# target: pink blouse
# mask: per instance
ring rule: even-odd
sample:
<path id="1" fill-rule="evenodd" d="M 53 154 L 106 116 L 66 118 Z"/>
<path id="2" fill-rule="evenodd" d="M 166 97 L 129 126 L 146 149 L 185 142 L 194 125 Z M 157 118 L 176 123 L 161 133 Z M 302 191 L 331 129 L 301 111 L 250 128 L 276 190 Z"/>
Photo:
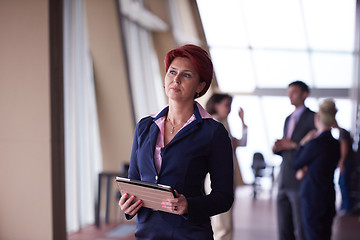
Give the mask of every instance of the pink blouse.
<path id="1" fill-rule="evenodd" d="M 161 166 L 162 159 L 161 155 L 161 151 L 164 147 L 164 136 L 165 120 L 166 116 L 163 116 L 155 121 L 155 122 L 158 126 L 160 131 L 158 135 L 154 153 L 154 160 L 156 169 L 159 174 Z M 197 101 L 196 103 L 200 114 L 203 119 L 209 118 L 213 118 L 212 117 Z M 187 121 L 181 128 L 179 131 L 195 120 L 197 119 L 193 113 L 192 115 Z"/>

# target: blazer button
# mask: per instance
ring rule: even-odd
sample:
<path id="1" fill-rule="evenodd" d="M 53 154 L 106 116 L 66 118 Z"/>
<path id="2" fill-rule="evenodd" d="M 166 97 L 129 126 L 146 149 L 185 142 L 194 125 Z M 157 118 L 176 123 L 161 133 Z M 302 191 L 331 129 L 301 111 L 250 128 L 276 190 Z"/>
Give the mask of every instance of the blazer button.
<path id="1" fill-rule="evenodd" d="M 158 180 L 158 176 L 155 176 L 155 180 Z"/>

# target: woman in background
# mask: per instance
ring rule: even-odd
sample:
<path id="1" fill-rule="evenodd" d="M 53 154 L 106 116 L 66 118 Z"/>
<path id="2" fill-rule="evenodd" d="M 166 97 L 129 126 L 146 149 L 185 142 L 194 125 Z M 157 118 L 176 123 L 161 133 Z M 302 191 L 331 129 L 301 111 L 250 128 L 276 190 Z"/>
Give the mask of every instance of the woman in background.
<path id="1" fill-rule="evenodd" d="M 352 148 L 353 140 L 351 136 L 350 132 L 345 129 L 340 127 L 336 121 L 333 127 L 339 130 L 339 139 L 341 150 L 341 156 L 339 161 L 338 166 L 340 172 L 339 179 L 339 185 L 341 193 L 341 202 L 339 214 L 342 215 L 347 214 L 351 211 L 352 205 L 350 200 L 349 191 L 350 179 L 353 165 L 352 161 L 354 154 L 354 152 Z"/>
<path id="2" fill-rule="evenodd" d="M 119 204 L 127 219 L 137 216 L 136 239 L 182 239 L 213 239 L 213 233 L 209 217 L 229 210 L 233 202 L 233 165 L 231 143 L 227 131 L 223 125 L 213 119 L 201 106 L 195 99 L 205 94 L 209 87 L 213 76 L 213 68 L 212 63 L 206 51 L 196 45 L 185 45 L 169 51 L 165 58 L 165 66 L 166 74 L 164 84 L 165 93 L 168 98 L 169 105 L 156 115 L 143 118 L 136 126 L 129 169 L 128 178 L 149 182 L 167 185 L 171 186 L 176 192 L 176 198 L 167 200 L 162 203 L 162 207 L 171 211 L 172 213 L 157 211 L 143 207 L 141 199 L 134 202 L 135 197 L 124 194 L 120 199 Z M 212 191 L 207 196 L 204 191 L 204 179 L 209 172 L 212 183 Z"/>
<path id="3" fill-rule="evenodd" d="M 232 98 L 229 94 L 215 93 L 209 99 L 206 105 L 206 110 L 212 115 L 214 119 L 222 123 L 227 129 L 230 137 L 232 141 L 233 152 L 234 172 L 234 184 L 235 188 L 244 184 L 236 155 L 236 148 L 242 146 L 246 146 L 247 142 L 247 126 L 244 121 L 244 112 L 242 108 L 240 108 L 238 113 L 242 124 L 242 138 L 238 139 L 232 136 L 231 136 L 227 120 L 228 116 L 231 111 Z M 211 220 L 213 228 L 215 240 L 232 240 L 233 230 L 233 221 L 232 208 L 226 212 L 212 217 Z M 209 192 L 210 190 L 210 181 L 206 181 L 206 185 Z"/>
<path id="4" fill-rule="evenodd" d="M 326 100 L 319 106 L 319 110 L 315 116 L 315 125 L 317 130 L 316 134 L 310 132 L 301 142 L 301 146 L 295 156 L 294 163 L 295 170 L 303 171 L 304 166 L 307 170 L 302 174 L 303 178 L 300 189 L 299 194 L 301 202 L 302 218 L 302 222 L 304 227 L 305 237 L 308 240 L 330 240 L 333 220 L 336 212 L 335 205 L 334 172 L 337 166 L 340 156 L 340 147 L 339 143 L 331 134 L 331 129 L 335 121 L 335 117 L 337 110 L 333 100 Z"/>

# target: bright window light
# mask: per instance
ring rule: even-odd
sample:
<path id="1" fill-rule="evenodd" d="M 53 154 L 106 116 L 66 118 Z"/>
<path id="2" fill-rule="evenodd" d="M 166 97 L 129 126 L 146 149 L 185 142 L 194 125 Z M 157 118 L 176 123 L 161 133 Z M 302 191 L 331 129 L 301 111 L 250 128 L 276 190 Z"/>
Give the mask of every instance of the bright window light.
<path id="1" fill-rule="evenodd" d="M 356 1 L 352 0 L 236 0 L 197 0 L 198 5 L 218 84 L 220 91 L 231 93 L 234 97 L 231 112 L 228 119 L 231 133 L 236 137 L 241 137 L 241 125 L 237 110 L 242 107 L 245 113 L 245 120 L 248 125 L 248 146 L 237 148 L 237 154 L 243 178 L 246 183 L 252 183 L 253 177 L 251 166 L 253 153 L 258 151 L 263 153 L 267 162 L 278 167 L 282 161 L 280 157 L 272 153 L 272 146 L 275 140 L 283 136 L 283 127 L 285 119 L 294 109 L 286 95 L 286 90 L 289 83 L 295 80 L 301 80 L 307 83 L 311 89 L 351 89 L 354 79 L 354 60 L 356 56 L 354 52 L 355 11 Z M 338 124 L 350 131 L 353 117 L 352 104 L 348 98 L 333 96 L 339 109 L 337 116 Z M 319 103 L 324 96 L 314 96 L 312 91 L 305 104 L 312 110 L 317 111 Z M 269 90 L 257 92 L 277 92 L 277 96 L 265 96 L 255 95 L 257 89 Z M 282 97 L 279 91 L 270 91 L 274 89 L 284 89 Z"/>

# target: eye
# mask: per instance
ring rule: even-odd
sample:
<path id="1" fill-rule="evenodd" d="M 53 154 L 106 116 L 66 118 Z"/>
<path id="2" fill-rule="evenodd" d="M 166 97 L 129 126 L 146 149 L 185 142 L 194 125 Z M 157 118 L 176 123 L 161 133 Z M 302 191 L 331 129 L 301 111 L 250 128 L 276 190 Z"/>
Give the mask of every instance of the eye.
<path id="1" fill-rule="evenodd" d="M 184 73 L 184 77 L 189 78 L 191 78 L 191 74 L 187 73 Z"/>
<path id="2" fill-rule="evenodd" d="M 169 74 L 175 75 L 176 73 L 176 71 L 174 70 L 169 70 Z"/>

